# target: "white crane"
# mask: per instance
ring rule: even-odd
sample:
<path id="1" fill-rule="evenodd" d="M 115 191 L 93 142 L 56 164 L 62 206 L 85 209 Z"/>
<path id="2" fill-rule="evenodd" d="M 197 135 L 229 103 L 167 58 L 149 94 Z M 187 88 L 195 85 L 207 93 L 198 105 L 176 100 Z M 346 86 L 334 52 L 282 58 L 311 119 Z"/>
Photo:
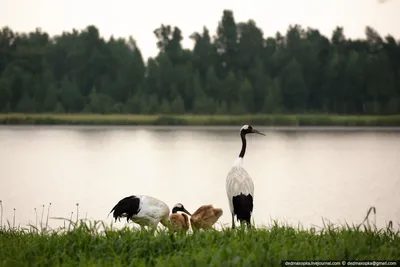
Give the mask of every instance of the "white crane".
<path id="1" fill-rule="evenodd" d="M 169 207 L 162 201 L 150 196 L 142 195 L 133 195 L 124 198 L 119 201 L 113 208 L 110 213 L 113 212 L 113 216 L 116 220 L 126 216 L 128 223 L 130 218 L 130 220 L 140 225 L 142 230 L 144 229 L 144 226 L 149 226 L 155 229 L 160 221 L 163 226 L 167 227 L 169 219 Z"/>
<path id="2" fill-rule="evenodd" d="M 243 166 L 243 160 L 246 150 L 246 134 L 257 133 L 255 134 L 265 135 L 252 127 L 251 125 L 244 125 L 240 131 L 240 135 L 242 142 L 242 147 L 239 156 L 235 161 L 227 176 L 226 181 L 226 190 L 229 203 L 230 210 L 232 215 L 232 228 L 236 228 L 235 227 L 234 219 L 235 215 L 241 224 L 244 220 L 250 227 L 250 221 L 253 210 L 254 186 L 252 179 L 247 172 Z"/>

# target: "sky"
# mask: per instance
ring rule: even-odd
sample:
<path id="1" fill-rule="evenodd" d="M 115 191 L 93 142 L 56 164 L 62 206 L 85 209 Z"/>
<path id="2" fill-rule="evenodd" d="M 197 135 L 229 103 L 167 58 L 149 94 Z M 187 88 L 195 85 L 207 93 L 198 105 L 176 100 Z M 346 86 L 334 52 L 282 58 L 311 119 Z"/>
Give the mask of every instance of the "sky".
<path id="1" fill-rule="evenodd" d="M 156 41 L 153 31 L 163 23 L 178 27 L 182 30 L 184 37 L 182 43 L 185 48 L 193 48 L 193 43 L 188 36 L 195 31 L 201 32 L 204 25 L 214 34 L 224 9 L 233 10 L 236 22 L 240 22 L 253 19 L 263 31 L 265 36 L 274 36 L 277 31 L 285 33 L 290 24 L 299 24 L 304 28 L 309 27 L 316 28 L 324 35 L 330 37 L 334 28 L 338 26 L 343 26 L 346 37 L 353 38 L 364 38 L 365 27 L 369 25 L 375 29 L 383 36 L 390 34 L 400 40 L 400 17 L 397 13 L 400 9 L 400 0 L 262 0 L 249 0 L 245 1 L 231 0 L 213 0 L 193 1 L 173 0 L 169 1 L 159 0 L 134 1 L 130 0 L 115 0 L 111 1 L 101 0 L 0 0 L 0 27 L 8 26 L 13 30 L 20 32 L 29 32 L 38 27 L 52 35 L 57 35 L 65 31 L 70 31 L 74 28 L 80 30 L 89 25 L 95 25 L 99 30 L 101 35 L 107 39 L 112 35 L 116 37 L 126 37 L 131 36 L 136 40 L 144 58 L 155 56 L 158 52 Z"/>

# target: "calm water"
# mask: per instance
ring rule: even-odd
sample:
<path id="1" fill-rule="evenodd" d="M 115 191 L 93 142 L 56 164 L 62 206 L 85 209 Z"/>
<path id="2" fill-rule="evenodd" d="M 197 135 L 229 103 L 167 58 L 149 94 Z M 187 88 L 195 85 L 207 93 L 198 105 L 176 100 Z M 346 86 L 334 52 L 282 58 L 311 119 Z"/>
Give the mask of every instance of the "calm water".
<path id="1" fill-rule="evenodd" d="M 24 127 L 0 127 L 0 199 L 3 203 L 4 210 L 3 225 L 8 218 L 12 223 L 14 207 L 16 211 L 16 224 L 26 225 L 35 221 L 34 207 L 41 211 L 42 206 L 52 202 L 51 216 L 69 217 L 79 203 L 80 217 L 111 222 L 112 218 L 107 216 L 113 205 L 123 197 L 133 194 L 147 194 L 163 200 L 171 207 L 178 202 L 183 203 L 188 210 L 192 212 L 202 204 L 212 204 L 225 210 L 220 223 L 230 225 L 230 215 L 225 189 L 226 175 L 240 151 L 239 127 L 203 127 L 199 128 L 155 127 Z M 381 131 L 352 131 L 338 129 L 334 131 L 287 130 L 281 131 L 260 127 L 266 136 L 253 135 L 248 137 L 248 144 L 244 164 L 255 183 L 255 201 L 254 218 L 257 225 L 270 224 L 273 218 L 295 225 L 299 223 L 305 227 L 322 224 L 322 217 L 334 222 L 361 223 L 370 205 L 377 208 L 376 222 L 380 227 L 390 220 L 400 223 L 400 131 L 391 130 Z M 49 220 L 52 226 L 59 225 L 61 221 Z M 123 226 L 125 222 L 118 222 L 116 226 Z"/>

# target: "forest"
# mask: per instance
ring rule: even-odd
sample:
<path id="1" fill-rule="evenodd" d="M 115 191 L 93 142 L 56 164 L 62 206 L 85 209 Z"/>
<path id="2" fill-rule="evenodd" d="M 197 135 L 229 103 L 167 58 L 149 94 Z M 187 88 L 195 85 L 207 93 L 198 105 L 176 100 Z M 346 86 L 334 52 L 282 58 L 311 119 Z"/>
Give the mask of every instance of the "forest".
<path id="1" fill-rule="evenodd" d="M 216 28 L 215 36 L 205 27 L 198 32 L 188 33 L 194 44 L 193 49 L 184 49 L 180 43 L 185 36 L 178 26 L 161 24 L 154 32 L 157 39 L 158 54 L 154 58 L 144 59 L 133 36 L 125 39 L 110 37 L 108 41 L 101 37 L 100 30 L 91 24 L 84 29 L 61 33 L 57 36 L 52 36 L 38 28 L 28 33 L 15 32 L 8 27 L 2 27 L 0 34 L 0 113 L 59 113 L 134 114 L 298 114 L 306 113 L 327 114 L 367 114 L 371 115 L 396 114 L 400 113 L 400 41 L 391 36 L 381 36 L 373 28 L 365 26 L 365 39 L 346 39 L 345 28 L 337 26 L 330 36 L 324 36 L 315 28 L 304 29 L 301 25 L 289 25 L 286 33 L 277 32 L 274 37 L 266 37 L 255 21 L 237 22 L 231 10 L 224 10 Z"/>

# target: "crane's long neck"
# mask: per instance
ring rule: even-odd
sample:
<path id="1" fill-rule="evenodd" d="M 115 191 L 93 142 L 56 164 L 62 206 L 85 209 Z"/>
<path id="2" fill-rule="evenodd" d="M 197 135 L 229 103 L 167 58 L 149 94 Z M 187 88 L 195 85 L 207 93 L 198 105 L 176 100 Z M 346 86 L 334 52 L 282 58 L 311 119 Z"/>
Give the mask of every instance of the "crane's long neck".
<path id="1" fill-rule="evenodd" d="M 243 132 L 240 134 L 242 142 L 242 147 L 239 155 L 240 156 L 238 157 L 243 159 L 246 151 L 246 140 L 245 135 Z"/>

